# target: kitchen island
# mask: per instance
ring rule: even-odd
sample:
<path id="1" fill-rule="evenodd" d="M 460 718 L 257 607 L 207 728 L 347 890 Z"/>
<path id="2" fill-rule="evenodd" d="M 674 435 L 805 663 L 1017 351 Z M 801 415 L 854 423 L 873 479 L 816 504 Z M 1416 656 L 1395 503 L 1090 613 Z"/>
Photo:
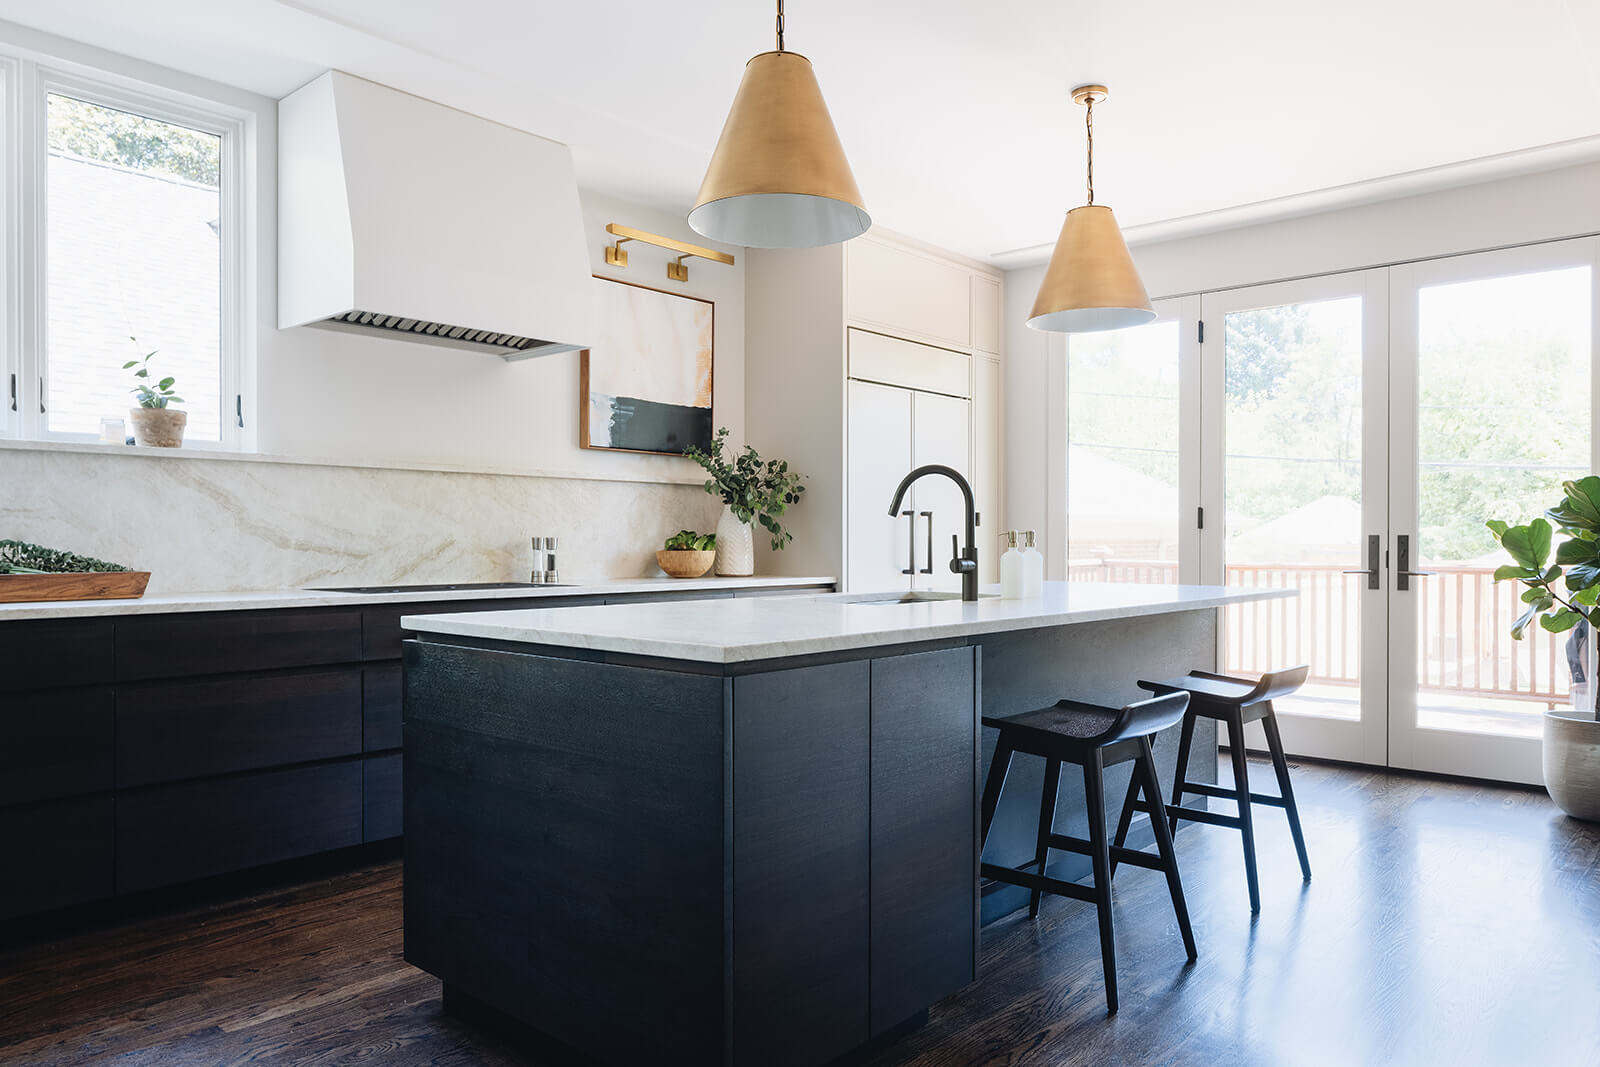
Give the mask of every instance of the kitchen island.
<path id="1" fill-rule="evenodd" d="M 978 885 L 978 792 L 988 749 L 978 717 L 1018 713 L 1068 697 L 1115 705 L 1137 696 L 1136 680 L 1215 666 L 1218 607 L 1285 591 L 1048 582 L 1043 599 L 902 602 L 892 593 L 406 617 L 405 680 L 405 958 L 444 980 L 447 1004 L 505 1015 L 587 1055 L 608 1062 L 819 1064 L 920 1023 L 928 1006 L 976 978 L 980 922 L 1026 902 L 1026 891 Z M 984 856 L 1013 866 L 1031 859 L 1042 774 L 1019 759 Z M 1082 818 L 1084 800 L 1063 795 L 1058 824 Z M 1076 879 L 1078 857 L 1062 855 L 1050 873 Z M 1162 738 L 1157 756 L 1169 781 L 1175 740 Z M 1216 742 L 1197 730 L 1201 753 Z"/>

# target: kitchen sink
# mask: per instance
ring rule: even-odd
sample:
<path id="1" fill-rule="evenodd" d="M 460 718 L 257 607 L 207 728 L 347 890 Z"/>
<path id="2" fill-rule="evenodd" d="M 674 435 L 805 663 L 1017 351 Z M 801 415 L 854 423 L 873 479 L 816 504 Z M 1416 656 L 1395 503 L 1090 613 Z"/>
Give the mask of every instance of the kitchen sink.
<path id="1" fill-rule="evenodd" d="M 311 588 L 306 591 L 360 594 L 387 594 L 514 589 L 540 589 L 573 587 L 569 584 L 556 583 L 503 582 L 468 582 L 462 583 L 410 584 Z"/>
<path id="2" fill-rule="evenodd" d="M 918 590 L 897 594 L 871 594 L 848 600 L 849 603 L 869 605 L 891 605 L 946 601 L 961 601 L 961 594 L 956 592 L 922 591 Z M 979 594 L 980 599 L 996 598 L 998 594 Z"/>

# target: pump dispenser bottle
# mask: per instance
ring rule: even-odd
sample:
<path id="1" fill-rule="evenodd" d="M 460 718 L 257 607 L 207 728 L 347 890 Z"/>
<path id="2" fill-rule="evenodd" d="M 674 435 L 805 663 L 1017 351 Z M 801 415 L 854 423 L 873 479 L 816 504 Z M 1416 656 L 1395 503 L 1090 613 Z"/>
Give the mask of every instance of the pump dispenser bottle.
<path id="1" fill-rule="evenodd" d="M 1024 574 L 1025 566 L 1023 553 L 1017 549 L 1017 541 L 1018 535 L 1016 531 L 1007 531 L 1001 535 L 1009 546 L 1002 556 L 999 562 L 1001 585 L 1001 599 L 1016 600 L 1024 598 Z"/>
<path id="2" fill-rule="evenodd" d="M 1022 597 L 1028 599 L 1043 598 L 1044 564 L 1042 555 L 1035 546 L 1035 531 L 1024 531 L 1024 550 L 1020 553 L 1022 564 Z"/>

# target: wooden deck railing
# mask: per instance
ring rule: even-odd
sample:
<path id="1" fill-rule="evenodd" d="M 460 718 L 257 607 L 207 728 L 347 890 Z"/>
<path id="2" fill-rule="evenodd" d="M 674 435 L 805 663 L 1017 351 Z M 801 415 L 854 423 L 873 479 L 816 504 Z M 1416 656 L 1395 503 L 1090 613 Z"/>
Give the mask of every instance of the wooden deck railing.
<path id="1" fill-rule="evenodd" d="M 1567 634 L 1553 635 L 1533 626 L 1519 643 L 1509 637 L 1510 626 L 1522 609 L 1517 588 L 1492 580 L 1492 568 L 1430 563 L 1431 577 L 1413 580 L 1418 597 L 1418 681 L 1423 690 L 1539 703 L 1552 706 L 1568 701 Z M 1311 663 L 1310 682 L 1354 686 L 1359 680 L 1360 621 L 1358 608 L 1364 576 L 1343 574 L 1340 565 L 1247 563 L 1228 565 L 1224 581 L 1230 586 L 1299 589 L 1299 597 L 1235 605 L 1224 608 L 1225 670 L 1261 671 L 1299 662 Z M 1178 580 L 1175 561 L 1099 559 L 1070 561 L 1070 580 L 1172 584 Z"/>

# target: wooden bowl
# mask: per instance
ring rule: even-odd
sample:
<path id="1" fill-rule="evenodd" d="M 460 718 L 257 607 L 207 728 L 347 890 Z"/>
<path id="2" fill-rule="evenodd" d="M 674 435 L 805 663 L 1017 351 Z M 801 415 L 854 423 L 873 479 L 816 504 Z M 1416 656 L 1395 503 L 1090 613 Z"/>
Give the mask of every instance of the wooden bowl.
<path id="1" fill-rule="evenodd" d="M 714 564 L 716 556 L 715 550 L 657 550 L 656 559 L 661 569 L 668 575 L 675 578 L 699 578 L 708 573 Z"/>

